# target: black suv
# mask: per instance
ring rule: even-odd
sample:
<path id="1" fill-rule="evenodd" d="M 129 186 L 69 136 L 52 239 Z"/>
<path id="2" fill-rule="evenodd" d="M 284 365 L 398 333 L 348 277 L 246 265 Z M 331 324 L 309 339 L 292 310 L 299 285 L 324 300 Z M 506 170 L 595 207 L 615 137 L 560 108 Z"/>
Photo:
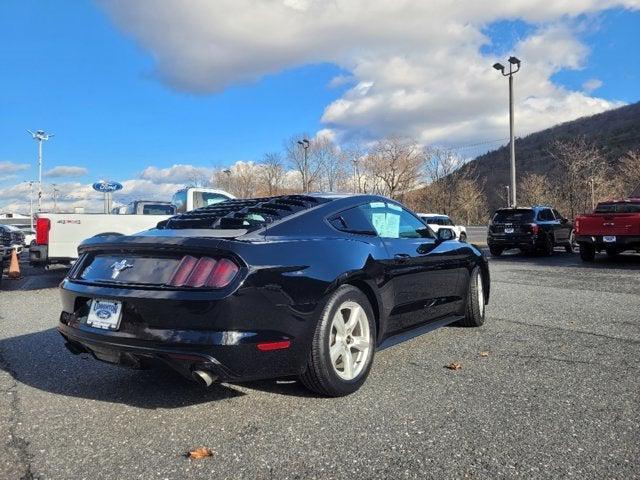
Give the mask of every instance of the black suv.
<path id="1" fill-rule="evenodd" d="M 489 224 L 487 242 L 492 256 L 500 256 L 505 249 L 518 248 L 524 253 L 532 253 L 539 250 L 546 255 L 552 255 L 555 246 L 563 246 L 568 253 L 572 252 L 573 242 L 573 224 L 556 210 L 548 206 L 536 206 L 529 208 L 510 208 L 500 209 L 495 212 Z"/>

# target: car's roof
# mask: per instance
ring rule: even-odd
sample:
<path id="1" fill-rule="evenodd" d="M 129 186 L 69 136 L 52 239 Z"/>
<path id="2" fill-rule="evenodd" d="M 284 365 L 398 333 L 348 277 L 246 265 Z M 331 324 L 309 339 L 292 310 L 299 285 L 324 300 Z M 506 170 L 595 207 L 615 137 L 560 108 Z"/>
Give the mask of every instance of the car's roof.
<path id="1" fill-rule="evenodd" d="M 316 207 L 321 208 L 323 214 L 330 214 L 331 210 L 340 211 L 368 202 L 395 202 L 382 196 L 361 194 L 353 194 L 316 193 L 307 195 L 288 195 L 247 199 L 232 199 L 197 209 L 177 215 L 159 223 L 157 229 L 206 229 L 211 231 L 218 230 L 244 230 L 244 234 L 260 231 L 264 228 L 270 228 L 285 221 L 299 217 L 307 212 L 316 211 Z"/>
<path id="2" fill-rule="evenodd" d="M 418 216 L 424 216 L 435 217 L 439 217 L 448 218 L 448 215 L 444 214 L 430 213 L 417 213 Z"/>

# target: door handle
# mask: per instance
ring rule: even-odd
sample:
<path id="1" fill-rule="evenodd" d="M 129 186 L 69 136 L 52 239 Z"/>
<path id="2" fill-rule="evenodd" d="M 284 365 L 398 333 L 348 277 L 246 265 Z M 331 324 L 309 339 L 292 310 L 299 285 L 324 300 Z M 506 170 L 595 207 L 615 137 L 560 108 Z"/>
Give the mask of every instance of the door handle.
<path id="1" fill-rule="evenodd" d="M 408 262 L 408 260 L 412 257 L 408 254 L 404 253 L 399 253 L 394 255 L 394 259 L 395 259 L 402 263 Z"/>

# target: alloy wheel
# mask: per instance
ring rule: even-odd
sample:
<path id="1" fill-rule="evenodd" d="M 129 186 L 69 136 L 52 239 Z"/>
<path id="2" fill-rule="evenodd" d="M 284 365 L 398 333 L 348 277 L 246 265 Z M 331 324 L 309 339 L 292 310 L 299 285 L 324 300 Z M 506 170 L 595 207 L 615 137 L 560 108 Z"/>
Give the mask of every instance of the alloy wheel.
<path id="1" fill-rule="evenodd" d="M 371 353 L 371 342 L 369 324 L 366 313 L 358 303 L 351 301 L 345 301 L 337 310 L 332 321 L 329 339 L 329 348 L 331 364 L 337 375 L 344 380 L 353 380 L 360 374 L 367 364 L 368 359 Z"/>
<path id="2" fill-rule="evenodd" d="M 482 318 L 484 315 L 484 311 L 485 307 L 482 276 L 479 271 L 476 277 L 477 297 L 479 311 Z"/>

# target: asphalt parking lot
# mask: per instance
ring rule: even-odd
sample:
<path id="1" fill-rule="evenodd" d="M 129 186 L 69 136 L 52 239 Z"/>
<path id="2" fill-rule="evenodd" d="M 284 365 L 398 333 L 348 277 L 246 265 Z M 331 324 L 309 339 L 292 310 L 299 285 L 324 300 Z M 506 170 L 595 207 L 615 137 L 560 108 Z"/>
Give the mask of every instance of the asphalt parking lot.
<path id="1" fill-rule="evenodd" d="M 5 282 L 0 301 L 0 478 L 234 478 L 562 478 L 640 478 L 640 254 L 585 265 L 578 256 L 559 252 L 552 258 L 509 256 L 491 260 L 492 294 L 486 325 L 476 330 L 449 326 L 379 353 L 369 380 L 358 394 L 339 399 L 314 398 L 295 382 L 259 382 L 239 386 L 219 385 L 206 391 L 169 371 L 130 371 L 69 354 L 55 330 L 60 304 L 55 286 L 64 271 L 52 271 L 39 278 L 30 273 L 21 283 Z M 213 449 L 213 457 L 189 461 L 180 455 L 199 445 Z M 455 360 L 463 365 L 457 372 L 443 368 Z"/>

